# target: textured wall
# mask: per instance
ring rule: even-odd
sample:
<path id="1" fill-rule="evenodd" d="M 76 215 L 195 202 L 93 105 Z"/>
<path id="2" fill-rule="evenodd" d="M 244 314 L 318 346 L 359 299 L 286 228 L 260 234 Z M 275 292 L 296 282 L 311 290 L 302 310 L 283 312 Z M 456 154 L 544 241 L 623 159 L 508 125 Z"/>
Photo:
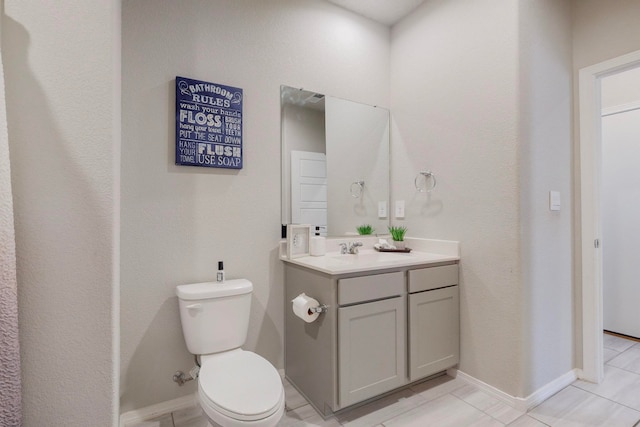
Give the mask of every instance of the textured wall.
<path id="1" fill-rule="evenodd" d="M 175 369 L 190 369 L 194 361 L 184 345 L 174 290 L 177 284 L 214 279 L 217 260 L 224 260 L 228 278 L 246 277 L 255 284 L 248 340 L 245 347 L 266 357 L 279 368 L 283 363 L 283 270 L 275 249 L 280 237 L 280 84 L 284 84 L 384 107 L 389 104 L 389 29 L 320 0 L 209 0 L 205 1 L 131 0 L 123 3 L 122 277 L 122 321 L 121 392 L 122 412 L 175 398 L 194 391 L 193 384 L 180 388 L 170 380 Z M 173 157 L 174 131 L 173 79 L 178 75 L 244 88 L 244 169 L 236 171 L 175 166 Z"/>
<path id="2" fill-rule="evenodd" d="M 16 255 L 14 216 L 12 190 L 5 93 L 4 68 L 0 57 L 0 425 L 11 427 L 22 425 L 22 404 L 18 315 Z M 2 52 L 1 44 L 2 22 L 0 19 L 0 56 Z"/>
<path id="3" fill-rule="evenodd" d="M 7 84 L 6 91 L 17 245 L 18 288 L 23 385 L 24 426 L 109 426 L 117 422 L 117 378 L 114 374 L 117 326 L 111 312 L 118 309 L 112 298 L 117 289 L 117 221 L 114 217 L 118 198 L 116 161 L 119 138 L 119 6 L 117 1 L 89 2 L 68 1 L 6 0 L 4 4 L 2 48 Z"/>
<path id="4" fill-rule="evenodd" d="M 512 395 L 517 395 L 522 380 L 519 369 L 522 360 L 521 269 L 519 224 L 518 133 L 517 2 L 449 0 L 427 2 L 392 30 L 391 112 L 395 123 L 392 129 L 392 200 L 406 200 L 406 220 L 394 222 L 408 226 L 410 236 L 461 240 L 461 370 Z M 433 170 L 439 184 L 433 193 L 418 193 L 414 186 L 414 176 L 423 169 Z"/>
<path id="5" fill-rule="evenodd" d="M 524 397 L 572 369 L 571 197 L 570 172 L 571 39 L 568 1 L 533 1 L 503 2 L 492 0 L 475 1 L 429 1 L 392 30 L 392 111 L 394 116 L 392 163 L 393 200 L 406 200 L 407 219 L 394 221 L 409 226 L 409 234 L 462 241 L 461 282 L 461 370 L 513 396 Z M 425 168 L 435 173 L 439 186 L 430 194 L 418 193 L 412 184 L 417 173 Z M 559 190 L 565 199 L 562 212 L 553 215 L 548 210 L 548 190 Z"/>
<path id="6" fill-rule="evenodd" d="M 571 49 L 570 2 L 566 0 L 519 0 L 519 137 L 521 144 L 519 171 L 521 189 L 520 208 L 522 247 L 522 272 L 524 327 L 522 333 L 524 340 L 522 386 L 517 395 L 525 397 L 573 368 L 573 341 L 572 238 L 571 227 L 573 215 L 572 207 L 571 156 Z M 549 190 L 559 191 L 561 195 L 561 211 L 549 211 Z"/>

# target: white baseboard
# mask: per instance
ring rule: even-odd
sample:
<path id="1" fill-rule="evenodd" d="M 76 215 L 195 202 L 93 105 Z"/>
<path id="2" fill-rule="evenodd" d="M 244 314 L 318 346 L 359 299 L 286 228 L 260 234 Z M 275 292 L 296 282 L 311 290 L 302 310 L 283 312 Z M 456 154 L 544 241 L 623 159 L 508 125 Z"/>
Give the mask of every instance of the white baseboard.
<path id="1" fill-rule="evenodd" d="M 165 415 L 177 411 L 197 406 L 196 396 L 195 394 L 191 394 L 179 398 L 131 411 L 121 414 L 120 419 L 120 427 L 127 427 Z"/>
<path id="2" fill-rule="evenodd" d="M 578 377 L 578 370 L 574 369 L 553 380 L 537 390 L 525 398 L 512 396 L 459 370 L 451 369 L 446 372 L 451 376 L 459 378 L 475 386 L 484 392 L 517 409 L 525 412 L 531 409 L 574 382 Z"/>

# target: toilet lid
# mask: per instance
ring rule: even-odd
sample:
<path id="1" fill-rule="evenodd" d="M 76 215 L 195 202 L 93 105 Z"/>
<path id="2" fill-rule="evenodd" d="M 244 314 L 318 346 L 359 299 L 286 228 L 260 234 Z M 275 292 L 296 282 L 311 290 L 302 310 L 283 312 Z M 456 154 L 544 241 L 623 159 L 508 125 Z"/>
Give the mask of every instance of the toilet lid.
<path id="1" fill-rule="evenodd" d="M 255 420 L 267 417 L 279 409 L 279 405 L 283 399 L 283 388 L 281 379 L 276 369 L 267 360 L 256 354 L 248 351 L 232 352 L 232 353 L 204 361 L 200 370 L 199 379 L 200 397 L 203 403 L 232 418 L 243 420 Z"/>

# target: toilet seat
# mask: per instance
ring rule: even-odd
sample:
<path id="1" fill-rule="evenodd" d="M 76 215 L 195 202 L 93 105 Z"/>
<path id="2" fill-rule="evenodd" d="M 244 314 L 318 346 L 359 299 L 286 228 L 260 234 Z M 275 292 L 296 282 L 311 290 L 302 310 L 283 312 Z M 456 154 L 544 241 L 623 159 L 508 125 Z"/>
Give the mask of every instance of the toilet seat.
<path id="1" fill-rule="evenodd" d="M 284 393 L 281 379 L 277 371 L 270 362 L 252 352 L 240 350 L 235 350 L 229 352 L 203 357 L 199 377 L 199 397 L 202 405 L 235 420 L 248 421 L 254 421 L 266 418 L 280 410 L 284 403 Z"/>

